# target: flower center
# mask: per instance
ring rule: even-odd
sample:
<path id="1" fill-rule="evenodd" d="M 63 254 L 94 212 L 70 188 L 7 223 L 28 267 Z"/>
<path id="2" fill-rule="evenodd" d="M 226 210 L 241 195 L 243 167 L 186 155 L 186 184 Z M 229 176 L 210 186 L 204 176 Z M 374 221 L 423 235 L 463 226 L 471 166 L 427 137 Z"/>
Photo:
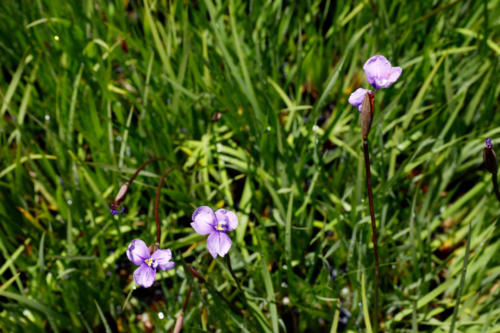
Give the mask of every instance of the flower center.
<path id="1" fill-rule="evenodd" d="M 221 222 L 219 222 L 216 228 L 216 230 L 222 231 L 223 229 L 224 231 L 224 224 Z"/>
<path id="2" fill-rule="evenodd" d="M 144 261 L 148 266 L 154 268 L 152 269 L 156 269 L 158 265 L 158 262 L 155 260 L 151 258 L 149 258 Z"/>

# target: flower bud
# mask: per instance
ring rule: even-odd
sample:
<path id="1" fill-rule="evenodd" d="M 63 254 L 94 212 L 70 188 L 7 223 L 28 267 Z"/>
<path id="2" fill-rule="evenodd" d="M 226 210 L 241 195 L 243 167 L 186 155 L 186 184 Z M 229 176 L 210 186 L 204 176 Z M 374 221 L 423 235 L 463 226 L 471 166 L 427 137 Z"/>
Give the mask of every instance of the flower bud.
<path id="1" fill-rule="evenodd" d="M 483 151 L 483 159 L 487 170 L 494 175 L 496 175 L 498 170 L 498 166 L 497 162 L 496 155 L 492 147 L 492 142 L 491 138 L 487 138 L 485 143 L 485 147 Z"/>
<path id="2" fill-rule="evenodd" d="M 183 313 L 180 313 L 176 321 L 173 333 L 181 332 L 182 331 L 183 321 Z"/>
<path id="3" fill-rule="evenodd" d="M 126 195 L 128 191 L 128 183 L 124 183 L 126 184 L 123 184 L 115 198 L 115 202 L 118 203 L 122 201 Z"/>
<path id="4" fill-rule="evenodd" d="M 364 97 L 363 102 L 361 106 L 361 122 L 362 136 L 363 140 L 366 140 L 368 136 L 370 130 L 373 117 L 373 113 L 374 109 L 373 104 L 374 94 L 369 92 L 367 92 Z"/>

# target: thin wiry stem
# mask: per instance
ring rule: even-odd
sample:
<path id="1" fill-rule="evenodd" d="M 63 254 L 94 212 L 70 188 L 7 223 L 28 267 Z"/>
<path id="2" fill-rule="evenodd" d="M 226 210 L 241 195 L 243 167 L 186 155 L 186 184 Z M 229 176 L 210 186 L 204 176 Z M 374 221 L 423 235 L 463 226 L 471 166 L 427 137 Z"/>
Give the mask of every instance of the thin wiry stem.
<path id="1" fill-rule="evenodd" d="M 161 160 L 165 160 L 165 158 L 155 157 L 148 160 L 146 161 L 141 164 L 129 180 L 128 182 L 129 186 L 134 180 L 142 169 L 143 169 L 149 164 L 155 161 Z"/>
<path id="2" fill-rule="evenodd" d="M 198 279 L 199 282 L 203 283 L 220 297 L 234 312 L 240 312 L 236 307 L 215 288 L 194 268 L 188 264 L 184 265 L 194 278 Z"/>
<path id="3" fill-rule="evenodd" d="M 231 261 L 229 253 L 227 253 L 226 256 L 226 263 L 230 272 L 231 275 L 237 285 L 237 287 L 238 289 L 241 294 L 242 298 L 241 298 L 246 307 L 248 307 L 248 303 L 246 297 L 246 295 L 239 282 L 239 281 L 236 276 L 232 267 Z"/>
<path id="4" fill-rule="evenodd" d="M 187 307 L 187 305 L 189 301 L 190 296 L 192 291 L 192 287 L 190 286 L 186 295 L 185 301 L 183 305 L 182 312 L 184 313 Z"/>
<path id="5" fill-rule="evenodd" d="M 239 282 L 232 268 L 229 252 L 228 254 L 227 252 L 226 257 L 226 263 L 230 272 L 231 275 L 236 283 L 238 288 L 241 291 L 239 292 L 243 292 L 243 291 Z"/>
<path id="6" fill-rule="evenodd" d="M 192 287 L 190 286 L 186 295 L 182 310 L 177 319 L 174 328 L 173 333 L 178 333 L 182 331 L 183 327 L 183 319 L 192 290 Z M 186 263 L 185 268 L 191 273 L 192 277 L 198 279 L 199 282 L 204 283 L 208 283 L 205 279 L 198 271 L 188 264 L 187 265 Z"/>
<path id="7" fill-rule="evenodd" d="M 156 225 L 157 230 L 156 235 L 156 242 L 155 246 L 159 246 L 161 238 L 161 228 L 159 214 L 159 203 L 161 192 L 161 188 L 163 184 L 165 178 L 174 168 L 175 167 L 170 167 L 165 171 L 161 177 L 157 187 L 157 191 L 156 193 L 154 210 Z"/>
<path id="8" fill-rule="evenodd" d="M 191 285 L 188 289 L 185 299 L 182 309 L 182 310 L 177 319 L 176 322 L 173 332 L 174 333 L 178 333 L 182 330 L 183 326 L 183 319 L 185 311 L 186 311 L 187 305 L 189 301 L 192 290 L 192 289 Z"/>
<path id="9" fill-rule="evenodd" d="M 136 170 L 130 179 L 124 184 L 123 184 L 118 193 L 112 205 L 111 204 L 112 209 L 118 210 L 117 209 L 120 204 L 125 198 L 128 193 L 129 188 L 132 183 L 142 169 L 146 166 L 152 162 L 159 160 L 167 160 L 164 158 L 153 158 L 141 164 Z"/>
<path id="10" fill-rule="evenodd" d="M 500 202 L 500 193 L 498 185 L 497 177 L 497 173 L 492 173 L 492 180 L 494 191 L 498 201 Z"/>
<path id="11" fill-rule="evenodd" d="M 223 295 L 219 293 L 217 289 L 213 288 L 199 272 L 189 264 L 186 264 L 185 267 L 190 273 L 192 277 L 197 279 L 200 283 L 204 283 L 207 287 L 212 289 L 218 296 L 228 304 L 230 308 L 234 311 L 234 307 Z M 173 333 L 178 333 L 182 330 L 183 326 L 183 317 L 192 291 L 192 287 L 190 287 L 187 292 L 182 311 L 177 318 L 176 322 Z"/>
<path id="12" fill-rule="evenodd" d="M 378 329 L 379 307 L 379 267 L 377 231 L 374 211 L 371 179 L 370 166 L 370 162 L 368 145 L 368 141 L 364 139 L 363 145 L 366 175 L 366 182 L 368 195 L 370 214 L 371 218 L 372 236 L 372 241 L 374 249 L 375 269 L 375 278 L 374 285 L 375 293 L 374 316 L 374 323 L 375 333 Z"/>

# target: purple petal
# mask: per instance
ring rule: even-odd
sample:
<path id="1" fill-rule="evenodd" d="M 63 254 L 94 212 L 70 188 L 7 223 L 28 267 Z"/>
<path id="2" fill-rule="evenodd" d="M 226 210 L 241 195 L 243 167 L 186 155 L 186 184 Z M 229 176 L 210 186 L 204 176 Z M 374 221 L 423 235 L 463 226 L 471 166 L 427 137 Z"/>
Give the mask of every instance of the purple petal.
<path id="1" fill-rule="evenodd" d="M 363 67 L 368 81 L 375 89 L 387 88 L 398 79 L 401 74 L 402 70 L 400 67 L 392 67 L 390 63 L 384 56 L 380 55 L 376 55 L 367 60 Z"/>
<path id="2" fill-rule="evenodd" d="M 171 261 L 169 262 L 162 267 L 164 268 L 159 268 L 166 271 L 167 270 L 173 269 L 175 266 L 176 265 L 175 262 Z"/>
<path id="3" fill-rule="evenodd" d="M 366 89 L 360 88 L 357 89 L 357 90 L 352 93 L 349 97 L 348 101 L 352 106 L 357 107 L 360 112 L 361 112 L 361 107 L 365 96 L 367 92 L 372 93 L 372 91 Z"/>
<path id="4" fill-rule="evenodd" d="M 112 216 L 115 216 L 119 214 L 119 212 L 117 208 L 116 204 L 112 204 L 110 208 L 110 212 Z"/>
<path id="5" fill-rule="evenodd" d="M 491 138 L 487 138 L 485 141 L 485 146 L 490 149 L 492 148 L 492 140 Z"/>
<path id="6" fill-rule="evenodd" d="M 155 265 L 157 265 L 156 267 L 162 270 L 167 270 L 171 269 L 175 266 L 174 262 L 170 261 L 172 257 L 172 254 L 170 249 L 159 249 L 153 253 L 151 257 L 152 258 Z"/>
<path id="7" fill-rule="evenodd" d="M 151 287 L 154 282 L 156 277 L 156 273 L 155 269 L 152 268 L 145 264 L 144 264 L 135 270 L 135 271 L 133 275 L 135 282 L 139 285 L 143 287 L 147 288 Z"/>
<path id="8" fill-rule="evenodd" d="M 217 223 L 215 214 L 212 209 L 206 206 L 201 206 L 195 210 L 192 216 L 193 223 L 190 224 L 198 234 L 205 235 L 209 234 L 214 231 L 214 229 Z"/>
<path id="9" fill-rule="evenodd" d="M 216 232 L 211 233 L 207 239 L 207 246 L 209 251 L 215 260 L 218 255 L 222 257 L 228 252 L 231 247 L 232 243 L 230 238 L 224 232 L 220 232 L 216 231 Z"/>
<path id="10" fill-rule="evenodd" d="M 396 82 L 402 73 L 402 68 L 400 67 L 392 67 L 391 72 L 389 78 L 390 85 L 391 84 L 395 82 Z"/>
<path id="11" fill-rule="evenodd" d="M 142 265 L 146 259 L 150 258 L 150 254 L 149 249 L 143 241 L 139 239 L 134 239 L 130 244 L 127 250 L 127 255 L 130 261 L 134 263 L 136 265 Z"/>
<path id="12" fill-rule="evenodd" d="M 119 214 L 118 207 L 116 203 L 117 202 L 115 202 L 110 205 L 110 212 L 112 216 L 115 216 Z"/>
<path id="13" fill-rule="evenodd" d="M 235 229 L 238 225 L 238 219 L 235 213 L 231 211 L 224 209 L 220 209 L 215 212 L 217 219 L 218 226 L 220 224 L 224 231 L 231 231 Z"/>

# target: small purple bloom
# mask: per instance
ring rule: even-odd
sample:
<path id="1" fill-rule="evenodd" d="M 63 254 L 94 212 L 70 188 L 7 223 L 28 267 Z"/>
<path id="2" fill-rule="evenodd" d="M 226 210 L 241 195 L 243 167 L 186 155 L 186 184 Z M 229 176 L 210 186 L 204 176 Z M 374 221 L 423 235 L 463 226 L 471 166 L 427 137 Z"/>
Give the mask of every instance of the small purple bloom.
<path id="1" fill-rule="evenodd" d="M 488 149 L 491 149 L 493 145 L 492 143 L 492 139 L 491 138 L 487 138 L 485 141 L 485 144 Z"/>
<path id="2" fill-rule="evenodd" d="M 114 204 L 111 204 L 110 208 L 110 212 L 112 216 L 115 216 L 119 214 L 118 207 L 116 203 L 112 203 Z"/>
<path id="3" fill-rule="evenodd" d="M 369 83 L 377 90 L 383 88 L 388 88 L 392 84 L 397 81 L 400 76 L 402 71 L 401 67 L 393 67 L 390 63 L 384 56 L 380 55 L 375 55 L 366 61 L 363 67 L 366 76 Z"/>
<path id="4" fill-rule="evenodd" d="M 115 216 L 119 214 L 125 214 L 127 211 L 126 207 L 123 206 L 119 211 L 118 209 L 118 205 L 116 203 L 112 203 L 110 207 L 110 212 L 112 216 Z"/>
<path id="5" fill-rule="evenodd" d="M 357 107 L 360 112 L 361 112 L 361 107 L 365 96 L 367 92 L 372 94 L 372 91 L 366 89 L 360 88 L 357 89 L 357 90 L 352 93 L 349 97 L 348 101 L 352 106 Z"/>
<path id="6" fill-rule="evenodd" d="M 191 225 L 196 232 L 201 235 L 209 235 L 207 239 L 207 247 L 214 259 L 218 256 L 224 257 L 231 247 L 232 242 L 226 232 L 234 230 L 238 225 L 238 218 L 234 212 L 224 209 L 219 209 L 214 213 L 212 209 L 206 206 L 201 206 L 195 210 L 192 216 L 193 221 Z"/>
<path id="7" fill-rule="evenodd" d="M 149 249 L 143 241 L 139 239 L 134 239 L 130 244 L 127 250 L 127 256 L 130 261 L 140 267 L 135 270 L 133 275 L 135 282 L 139 285 L 146 288 L 151 287 L 155 280 L 156 276 L 156 269 L 167 270 L 174 268 L 175 262 L 171 261 L 172 255 L 170 249 L 158 249 L 151 255 Z"/>

